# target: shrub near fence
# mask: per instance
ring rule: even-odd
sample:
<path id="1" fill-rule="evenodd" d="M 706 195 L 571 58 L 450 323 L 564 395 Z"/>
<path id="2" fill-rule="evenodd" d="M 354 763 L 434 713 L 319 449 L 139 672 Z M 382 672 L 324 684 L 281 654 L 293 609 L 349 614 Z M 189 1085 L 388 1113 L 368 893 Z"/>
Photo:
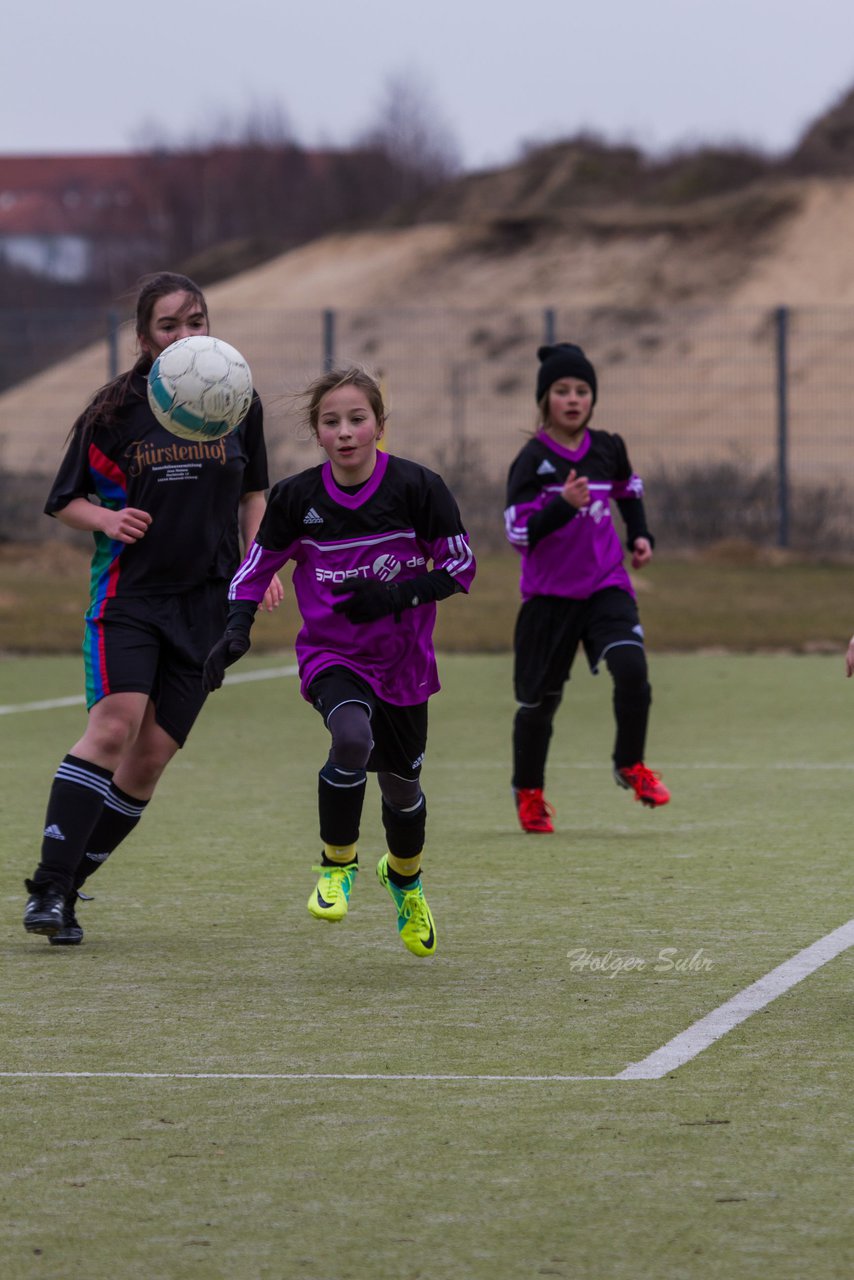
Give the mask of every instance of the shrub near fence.
<path id="1" fill-rule="evenodd" d="M 634 467 L 643 477 L 659 543 L 670 547 L 699 546 L 730 536 L 820 554 L 854 552 L 854 440 L 850 420 L 854 375 L 849 357 L 854 331 L 854 309 L 567 309 L 452 310 L 391 308 L 330 311 L 247 311 L 213 307 L 213 326 L 247 355 L 265 404 L 271 471 L 276 478 L 316 461 L 317 448 L 299 421 L 299 390 L 332 361 L 364 363 L 382 378 L 390 410 L 388 448 L 441 470 L 456 493 L 473 536 L 490 547 L 501 542 L 506 469 L 535 423 L 534 386 L 537 345 L 550 339 L 580 341 L 598 367 L 600 388 L 595 425 L 625 435 Z M 73 362 L 34 378 L 0 396 L 0 538 L 31 537 L 46 533 L 40 499 L 29 519 L 16 495 L 35 488 L 34 477 L 51 478 L 71 421 L 93 389 L 132 358 L 132 336 L 126 323 Z"/>

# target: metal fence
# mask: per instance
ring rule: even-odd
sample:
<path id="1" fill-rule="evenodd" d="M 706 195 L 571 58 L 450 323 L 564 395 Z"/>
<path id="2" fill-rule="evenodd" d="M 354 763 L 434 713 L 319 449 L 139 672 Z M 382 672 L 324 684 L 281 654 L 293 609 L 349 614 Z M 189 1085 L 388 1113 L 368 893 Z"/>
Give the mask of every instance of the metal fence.
<path id="1" fill-rule="evenodd" d="M 483 540 L 500 542 L 504 479 L 510 462 L 535 424 L 536 346 L 547 340 L 579 341 L 597 367 L 600 389 L 594 424 L 625 436 L 634 467 L 645 479 L 651 521 L 660 540 L 682 547 L 732 537 L 823 553 L 854 551 L 854 433 L 851 429 L 853 309 L 596 308 L 480 309 L 238 310 L 212 305 L 212 328 L 245 353 L 264 401 L 272 472 L 275 478 L 316 461 L 317 448 L 300 422 L 300 391 L 323 367 L 357 361 L 381 376 L 389 406 L 388 448 L 440 469 L 456 492 L 468 524 Z M 71 421 L 94 388 L 133 358 L 133 337 L 129 323 L 104 315 L 101 341 L 0 396 L 0 471 L 7 494 L 10 475 L 52 475 Z"/>

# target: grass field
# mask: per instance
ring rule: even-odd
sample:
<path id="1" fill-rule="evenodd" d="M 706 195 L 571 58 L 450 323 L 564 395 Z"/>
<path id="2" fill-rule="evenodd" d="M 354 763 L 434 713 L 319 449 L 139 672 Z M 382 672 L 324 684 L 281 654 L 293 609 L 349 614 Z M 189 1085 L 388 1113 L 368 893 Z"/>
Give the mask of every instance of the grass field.
<path id="1" fill-rule="evenodd" d="M 510 657 L 445 656 L 443 692 L 434 700 L 425 781 L 430 809 L 425 879 L 440 935 L 435 959 L 416 961 L 398 942 L 390 903 L 372 875 L 381 845 L 377 793 L 371 781 L 361 843 L 363 867 L 347 921 L 336 927 L 312 920 L 305 908 L 317 852 L 315 795 L 326 735 L 290 676 L 226 686 L 211 702 L 136 833 L 90 884 L 97 899 L 81 908 L 84 946 L 63 950 L 22 931 L 23 877 L 34 866 L 49 776 L 83 723 L 79 706 L 0 715 L 3 811 L 2 1203 L 4 1277 L 175 1280 L 527 1280 L 531 1277 L 847 1279 L 851 1274 L 851 953 L 837 956 L 659 1079 L 614 1078 L 850 918 L 854 695 L 839 657 L 654 655 L 650 760 L 673 789 L 672 805 L 651 813 L 615 787 L 609 773 L 610 687 L 579 669 L 558 719 L 547 785 L 559 826 L 554 837 L 526 837 L 516 828 L 509 795 Z M 71 696 L 80 688 L 77 658 L 13 658 L 0 663 L 0 705 Z M 287 665 L 288 655 L 248 658 L 237 673 Z"/>
<path id="2" fill-rule="evenodd" d="M 739 543 L 723 543 L 695 556 L 673 559 L 659 558 L 635 578 L 644 625 L 651 646 L 659 650 L 692 651 L 700 647 L 723 647 L 749 652 L 763 649 L 843 653 L 854 626 L 851 591 L 852 565 L 805 560 Z M 88 588 L 89 542 L 82 540 L 86 549 L 59 542 L 30 545 L 0 543 L 0 653 L 79 653 Z M 518 558 L 510 551 L 480 556 L 470 606 L 457 598 L 439 609 L 437 638 L 445 650 L 476 653 L 505 651 L 510 647 L 518 601 Z M 291 589 L 274 617 L 262 616 L 252 634 L 255 652 L 272 652 L 291 645 L 300 623 Z"/>

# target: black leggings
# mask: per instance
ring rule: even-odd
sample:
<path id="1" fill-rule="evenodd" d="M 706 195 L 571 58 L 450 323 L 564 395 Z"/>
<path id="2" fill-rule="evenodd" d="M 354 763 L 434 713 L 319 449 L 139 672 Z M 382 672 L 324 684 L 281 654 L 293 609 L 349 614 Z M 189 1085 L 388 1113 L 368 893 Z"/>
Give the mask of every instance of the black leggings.
<path id="1" fill-rule="evenodd" d="M 613 762 L 618 769 L 643 761 L 651 696 L 645 651 L 641 646 L 633 644 L 617 644 L 605 652 L 604 659 L 613 681 L 613 705 L 616 728 Z M 516 789 L 543 788 L 547 755 L 552 734 L 554 717 L 562 699 L 562 691 L 548 694 L 536 705 L 518 707 L 513 732 L 513 785 Z"/>

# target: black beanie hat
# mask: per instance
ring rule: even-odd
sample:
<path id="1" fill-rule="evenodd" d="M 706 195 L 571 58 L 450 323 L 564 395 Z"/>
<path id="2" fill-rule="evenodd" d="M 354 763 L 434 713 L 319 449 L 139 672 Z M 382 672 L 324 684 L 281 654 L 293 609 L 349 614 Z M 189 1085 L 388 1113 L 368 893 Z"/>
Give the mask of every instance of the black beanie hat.
<path id="1" fill-rule="evenodd" d="M 554 345 L 546 345 L 539 347 L 537 354 L 541 363 L 538 373 L 536 391 L 536 402 L 540 403 L 552 384 L 562 378 L 570 377 L 585 381 L 592 388 L 592 402 L 595 403 L 597 396 L 597 382 L 595 370 L 580 346 L 568 342 Z"/>

